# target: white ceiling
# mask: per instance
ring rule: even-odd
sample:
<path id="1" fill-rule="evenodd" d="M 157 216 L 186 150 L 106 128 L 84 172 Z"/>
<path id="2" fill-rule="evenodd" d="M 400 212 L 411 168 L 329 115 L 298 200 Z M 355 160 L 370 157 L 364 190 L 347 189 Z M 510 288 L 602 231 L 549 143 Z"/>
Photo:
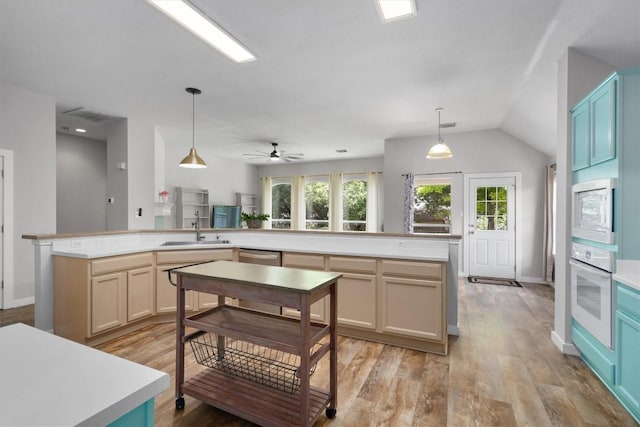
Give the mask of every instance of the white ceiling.
<path id="1" fill-rule="evenodd" d="M 551 156 L 555 153 L 556 125 L 556 62 L 568 47 L 574 47 L 617 68 L 640 67 L 640 0 L 417 0 L 418 17 L 383 25 L 372 0 L 241 0 L 193 0 L 194 4 L 248 47 L 259 58 L 254 62 L 235 64 L 141 0 L 0 0 L 0 80 L 53 95 L 59 112 L 77 107 L 159 126 L 165 142 L 190 147 L 192 96 L 183 90 L 190 85 L 204 91 L 196 100 L 196 146 L 219 147 L 221 156 L 245 161 L 242 155 L 256 149 L 269 152 L 271 140 L 279 143 L 279 149 L 304 153 L 307 160 L 382 156 L 385 138 L 437 134 L 437 106 L 444 107 L 442 122 L 457 122 L 456 128 L 443 130 L 443 134 L 499 127 Z M 73 122 L 59 119 L 58 125 L 76 126 Z M 89 132 L 99 138 L 100 126 Z M 349 152 L 340 155 L 334 150 L 344 148 Z"/>

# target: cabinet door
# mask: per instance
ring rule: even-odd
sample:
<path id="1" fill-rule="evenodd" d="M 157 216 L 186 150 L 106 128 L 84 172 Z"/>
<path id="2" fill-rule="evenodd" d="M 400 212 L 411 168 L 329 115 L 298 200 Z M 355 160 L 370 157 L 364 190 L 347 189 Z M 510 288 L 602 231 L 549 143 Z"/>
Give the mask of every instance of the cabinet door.
<path id="1" fill-rule="evenodd" d="M 126 294 L 126 283 L 127 277 L 126 272 L 120 272 L 94 277 L 91 281 L 91 334 L 99 333 L 109 329 L 124 325 L 126 322 L 126 309 L 127 305 Z"/>
<path id="2" fill-rule="evenodd" d="M 376 330 L 376 276 L 363 274 L 343 273 L 343 275 L 338 281 L 337 287 L 338 303 L 338 324 Z"/>
<path id="3" fill-rule="evenodd" d="M 443 303 L 442 282 L 425 280 L 383 276 L 382 281 L 381 316 L 381 329 L 385 332 L 440 341 L 443 339 Z"/>
<path id="4" fill-rule="evenodd" d="M 168 281 L 168 274 L 163 270 L 180 267 L 181 265 L 168 265 L 156 268 L 156 313 L 175 313 L 177 305 L 176 303 L 177 297 L 176 287 Z M 194 291 L 187 291 L 185 297 L 186 298 L 185 305 L 185 310 L 193 310 Z M 177 276 L 172 274 L 172 279 L 175 284 L 177 281 Z"/>
<path id="5" fill-rule="evenodd" d="M 572 112 L 572 170 L 574 171 L 588 167 L 590 162 L 590 134 L 589 111 L 589 102 L 583 102 Z"/>
<path id="6" fill-rule="evenodd" d="M 590 97 L 591 129 L 590 166 L 610 159 L 615 158 L 615 122 L 616 112 L 615 108 L 616 104 L 616 80 L 612 80 L 599 89 Z"/>
<path id="7" fill-rule="evenodd" d="M 621 397 L 635 414 L 636 416 L 640 416 L 640 363 L 638 363 L 638 355 L 640 352 L 640 323 L 620 311 L 616 311 L 616 346 L 617 360 L 616 389 Z"/>
<path id="8" fill-rule="evenodd" d="M 132 321 L 155 314 L 154 290 L 155 286 L 154 276 L 154 272 L 151 267 L 127 271 L 127 321 Z"/>
<path id="9" fill-rule="evenodd" d="M 282 265 L 285 267 L 299 268 L 313 270 L 324 270 L 324 256 L 322 255 L 292 253 L 283 253 Z M 322 322 L 327 323 L 327 317 L 326 313 L 329 305 L 329 298 L 328 296 L 311 304 L 310 313 L 310 317 L 312 321 Z M 282 315 L 295 318 L 300 318 L 300 312 L 296 309 L 286 307 L 282 307 Z"/>

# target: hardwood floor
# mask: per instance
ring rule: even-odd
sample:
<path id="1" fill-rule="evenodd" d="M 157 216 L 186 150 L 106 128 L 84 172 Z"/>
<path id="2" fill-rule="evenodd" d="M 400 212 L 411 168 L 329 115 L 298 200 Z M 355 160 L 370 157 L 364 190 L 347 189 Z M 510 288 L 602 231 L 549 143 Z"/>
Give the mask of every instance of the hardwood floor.
<path id="1" fill-rule="evenodd" d="M 631 417 L 579 358 L 561 354 L 549 339 L 553 324 L 553 289 L 544 285 L 524 284 L 523 288 L 466 283 L 461 280 L 459 309 L 460 337 L 450 337 L 449 356 L 441 356 L 343 337 L 339 337 L 338 410 L 336 418 L 329 421 L 323 414 L 314 427 L 388 426 L 392 427 L 419 426 L 638 426 Z M 143 330 L 98 346 L 103 350 L 174 375 L 174 324 L 149 326 Z M 250 426 L 254 425 L 186 396 L 185 410 L 175 411 L 174 384 L 173 380 L 171 387 L 156 398 L 156 426 Z M 321 362 L 312 378 L 313 385 L 327 387 L 328 363 Z M 196 364 L 187 347 L 186 375 L 190 376 L 203 368 Z"/>

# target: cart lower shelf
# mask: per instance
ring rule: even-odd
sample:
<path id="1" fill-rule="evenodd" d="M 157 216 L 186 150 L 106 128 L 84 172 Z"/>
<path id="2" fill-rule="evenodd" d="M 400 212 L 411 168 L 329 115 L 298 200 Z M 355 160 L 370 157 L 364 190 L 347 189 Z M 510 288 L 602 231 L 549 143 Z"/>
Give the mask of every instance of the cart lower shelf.
<path id="1" fill-rule="evenodd" d="M 293 394 L 284 393 L 216 369 L 207 369 L 186 381 L 182 386 L 183 393 L 223 410 L 263 426 L 283 427 L 300 425 L 300 404 L 299 393 Z M 330 399 L 330 394 L 326 391 L 312 387 L 309 391 L 309 415 L 308 426 L 312 425 L 326 409 Z M 335 408 L 330 408 L 331 413 L 335 415 Z"/>

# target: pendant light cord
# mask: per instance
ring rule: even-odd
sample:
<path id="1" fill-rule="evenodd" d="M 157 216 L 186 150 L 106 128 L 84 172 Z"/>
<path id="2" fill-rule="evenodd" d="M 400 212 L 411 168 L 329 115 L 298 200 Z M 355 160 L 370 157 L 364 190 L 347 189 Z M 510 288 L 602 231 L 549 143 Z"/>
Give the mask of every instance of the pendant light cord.
<path id="1" fill-rule="evenodd" d="M 195 148 L 195 92 L 193 92 L 192 95 L 192 148 Z"/>

